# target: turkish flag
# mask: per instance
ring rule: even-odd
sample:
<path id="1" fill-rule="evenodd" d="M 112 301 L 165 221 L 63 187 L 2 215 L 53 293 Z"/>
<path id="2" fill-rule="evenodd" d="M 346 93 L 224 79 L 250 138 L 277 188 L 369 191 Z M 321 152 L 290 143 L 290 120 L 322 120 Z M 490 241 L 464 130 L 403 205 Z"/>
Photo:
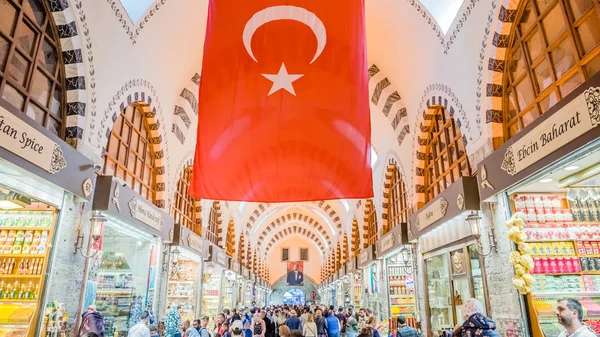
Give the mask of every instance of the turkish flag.
<path id="1" fill-rule="evenodd" d="M 370 162 L 370 126 L 364 8 L 364 0 L 254 0 L 250 1 L 210 0 L 201 80 L 199 93 L 197 142 L 190 195 L 200 198 L 237 201 L 280 202 L 372 197 L 372 174 Z"/>

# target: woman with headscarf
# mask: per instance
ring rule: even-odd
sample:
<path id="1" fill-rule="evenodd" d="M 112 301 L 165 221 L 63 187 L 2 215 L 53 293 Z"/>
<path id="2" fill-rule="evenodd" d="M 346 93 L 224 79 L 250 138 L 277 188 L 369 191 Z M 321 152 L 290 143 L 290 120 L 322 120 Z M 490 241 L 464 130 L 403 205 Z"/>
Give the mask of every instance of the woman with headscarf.
<path id="1" fill-rule="evenodd" d="M 484 310 L 482 304 L 477 299 L 469 298 L 461 307 L 462 318 L 465 322 L 461 324 L 460 323 L 456 326 L 453 332 L 453 336 L 458 337 L 470 337 L 474 336 L 481 337 L 501 337 L 496 331 L 496 326 L 495 322 L 483 314 Z"/>

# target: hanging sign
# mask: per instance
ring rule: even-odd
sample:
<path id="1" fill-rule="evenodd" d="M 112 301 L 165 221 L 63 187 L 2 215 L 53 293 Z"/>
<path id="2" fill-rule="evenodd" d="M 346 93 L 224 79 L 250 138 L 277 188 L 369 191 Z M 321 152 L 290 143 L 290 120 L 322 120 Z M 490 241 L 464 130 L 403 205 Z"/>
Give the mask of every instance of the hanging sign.
<path id="1" fill-rule="evenodd" d="M 232 271 L 239 275 L 241 274 L 240 268 L 240 264 L 236 261 L 232 261 Z"/>
<path id="2" fill-rule="evenodd" d="M 203 248 L 203 239 L 199 236 L 192 233 L 190 233 L 187 238 L 188 244 L 189 247 L 199 252 L 202 252 Z"/>
<path id="3" fill-rule="evenodd" d="M 520 172 L 591 129 L 600 125 L 600 87 L 590 87 L 544 121 L 528 132 L 506 149 L 501 167 L 505 171 L 512 176 Z"/>
<path id="4" fill-rule="evenodd" d="M 431 225 L 445 216 L 448 207 L 448 203 L 444 197 L 438 199 L 430 204 L 418 214 L 415 225 L 418 230 L 422 230 L 427 227 Z"/>
<path id="5" fill-rule="evenodd" d="M 52 174 L 54 174 L 65 168 L 67 165 L 61 146 L 1 106 L 0 107 L 0 146 L 35 165 Z"/>
<path id="6" fill-rule="evenodd" d="M 163 217 L 161 213 L 154 209 L 147 203 L 139 199 L 134 197 L 128 203 L 132 217 L 145 224 L 157 230 L 157 231 L 161 231 L 163 226 Z"/>
<path id="7" fill-rule="evenodd" d="M 223 252 L 219 251 L 217 251 L 215 255 L 215 261 L 222 266 L 226 266 L 228 265 L 227 261 L 227 257 Z"/>

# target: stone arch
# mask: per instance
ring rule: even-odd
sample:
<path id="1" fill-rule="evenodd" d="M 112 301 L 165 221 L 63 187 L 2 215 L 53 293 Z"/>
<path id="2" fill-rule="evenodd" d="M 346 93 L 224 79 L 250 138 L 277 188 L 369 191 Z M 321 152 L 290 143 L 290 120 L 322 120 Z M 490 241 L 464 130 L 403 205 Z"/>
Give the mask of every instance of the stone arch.
<path id="1" fill-rule="evenodd" d="M 123 104 L 121 110 L 113 115 L 112 120 L 111 128 L 106 130 L 106 141 L 102 149 L 102 154 L 106 153 L 106 148 L 108 144 L 110 136 L 112 132 L 112 128 L 122 111 L 128 107 L 133 106 L 140 111 L 148 126 L 148 141 L 152 146 L 154 161 L 154 166 L 156 190 L 154 204 L 158 207 L 167 210 L 166 195 L 166 180 L 164 154 L 165 152 L 163 146 L 162 140 L 158 132 L 158 122 L 147 103 L 139 100 L 129 102 L 126 106 Z"/>
<path id="2" fill-rule="evenodd" d="M 376 106 L 378 111 L 386 117 L 396 136 L 396 141 L 399 147 L 410 132 L 407 109 L 402 101 L 399 93 L 392 85 L 389 79 L 384 75 L 375 63 L 368 68 L 369 80 L 369 93 L 370 101 Z"/>
<path id="3" fill-rule="evenodd" d="M 270 232 L 260 238 L 256 249 L 260 250 L 264 255 L 268 252 L 267 248 L 269 244 L 276 239 L 277 234 L 279 234 L 281 240 L 288 235 L 292 235 L 296 234 L 308 237 L 310 236 L 311 240 L 316 243 L 316 244 L 324 255 L 327 248 L 328 242 L 323 239 L 317 235 L 318 233 L 315 229 L 304 223 L 290 223 L 278 227 L 277 231 Z M 312 238 L 317 238 L 313 240 Z"/>
<path id="4" fill-rule="evenodd" d="M 82 49 L 83 44 L 75 20 L 75 15 L 68 1 L 58 1 L 52 0 L 47 2 L 58 31 L 63 62 L 65 69 L 65 82 L 66 117 L 66 142 L 72 146 L 77 148 L 83 136 L 87 104 L 87 92 L 85 68 Z"/>
<path id="5" fill-rule="evenodd" d="M 198 99 L 200 76 L 197 72 L 191 79 L 182 90 L 182 91 L 177 99 L 175 104 L 173 121 L 171 131 L 182 145 L 185 143 L 185 137 L 187 133 L 192 126 L 192 122 L 198 113 Z"/>
<path id="6" fill-rule="evenodd" d="M 324 256 L 326 249 L 320 238 L 314 233 L 304 228 L 297 226 L 291 226 L 291 228 L 286 228 L 275 234 L 272 237 L 268 244 L 266 245 L 264 251 L 267 255 L 273 247 L 281 240 L 285 238 L 290 235 L 294 235 L 294 234 L 306 237 L 310 241 L 314 243 L 321 251 Z"/>
<path id="7" fill-rule="evenodd" d="M 454 95 L 449 87 L 442 84 L 433 84 L 426 89 L 420 107 L 420 111 L 415 122 L 415 130 L 418 130 L 413 137 L 413 148 L 417 149 L 413 158 L 413 183 L 415 187 L 414 199 L 412 204 L 419 208 L 419 204 L 424 202 L 425 198 L 424 194 L 425 190 L 425 169 L 426 157 L 425 152 L 428 139 L 422 137 L 423 133 L 430 127 L 434 118 L 435 112 L 438 107 L 444 108 L 454 120 L 461 133 L 463 142 L 466 150 L 469 143 L 473 138 L 470 131 L 470 123 L 469 123 L 462 105 Z M 440 94 L 431 95 L 432 92 L 439 92 L 444 93 L 444 97 Z M 450 100 L 445 96 L 449 95 Z"/>
<path id="8" fill-rule="evenodd" d="M 486 99 L 486 105 L 485 116 L 486 130 L 489 134 L 495 148 L 504 142 L 503 121 L 503 81 L 507 49 L 510 42 L 510 36 L 516 16 L 519 5 L 523 0 L 501 0 L 501 4 L 499 9 L 493 37 L 490 46 L 487 70 L 487 77 L 485 93 Z"/>
<path id="9" fill-rule="evenodd" d="M 341 218 L 336 212 L 334 207 L 330 205 L 327 201 L 314 201 L 313 204 L 317 205 L 320 209 L 324 211 L 326 215 L 330 218 L 335 228 L 341 233 L 342 229 L 342 223 Z M 254 224 L 258 222 L 261 216 L 268 212 L 271 206 L 278 206 L 278 204 L 270 203 L 259 203 L 253 212 L 248 219 L 245 227 L 249 230 L 253 229 Z"/>
<path id="10" fill-rule="evenodd" d="M 272 232 L 287 224 L 291 222 L 300 222 L 308 225 L 321 234 L 329 245 L 332 245 L 333 240 L 323 226 L 323 225 L 313 218 L 307 215 L 296 212 L 292 212 L 281 216 L 272 221 L 268 226 L 263 229 L 258 239 L 257 243 L 257 247 L 261 247 L 264 239 L 267 236 Z"/>

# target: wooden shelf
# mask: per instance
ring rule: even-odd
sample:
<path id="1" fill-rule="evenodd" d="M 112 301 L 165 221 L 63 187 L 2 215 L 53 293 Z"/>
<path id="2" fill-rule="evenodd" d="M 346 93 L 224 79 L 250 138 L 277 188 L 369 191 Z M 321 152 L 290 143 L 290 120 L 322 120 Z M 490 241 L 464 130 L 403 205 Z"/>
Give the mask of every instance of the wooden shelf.
<path id="1" fill-rule="evenodd" d="M 44 254 L 0 254 L 0 257 L 4 257 L 21 258 L 45 258 L 46 256 L 45 252 Z"/>
<path id="2" fill-rule="evenodd" d="M 4 304 L 17 303 L 19 304 L 24 302 L 25 303 L 36 303 L 37 301 L 37 299 L 0 299 L 0 303 Z"/>
<path id="3" fill-rule="evenodd" d="M 31 230 L 34 231 L 39 230 L 48 231 L 52 228 L 46 227 L 30 227 L 10 226 L 0 226 L 0 230 L 20 230 L 27 231 Z"/>
<path id="4" fill-rule="evenodd" d="M 17 278 L 15 279 L 22 278 L 40 278 L 42 277 L 41 273 L 40 275 L 26 275 L 8 274 L 0 274 L 0 278 Z"/>

